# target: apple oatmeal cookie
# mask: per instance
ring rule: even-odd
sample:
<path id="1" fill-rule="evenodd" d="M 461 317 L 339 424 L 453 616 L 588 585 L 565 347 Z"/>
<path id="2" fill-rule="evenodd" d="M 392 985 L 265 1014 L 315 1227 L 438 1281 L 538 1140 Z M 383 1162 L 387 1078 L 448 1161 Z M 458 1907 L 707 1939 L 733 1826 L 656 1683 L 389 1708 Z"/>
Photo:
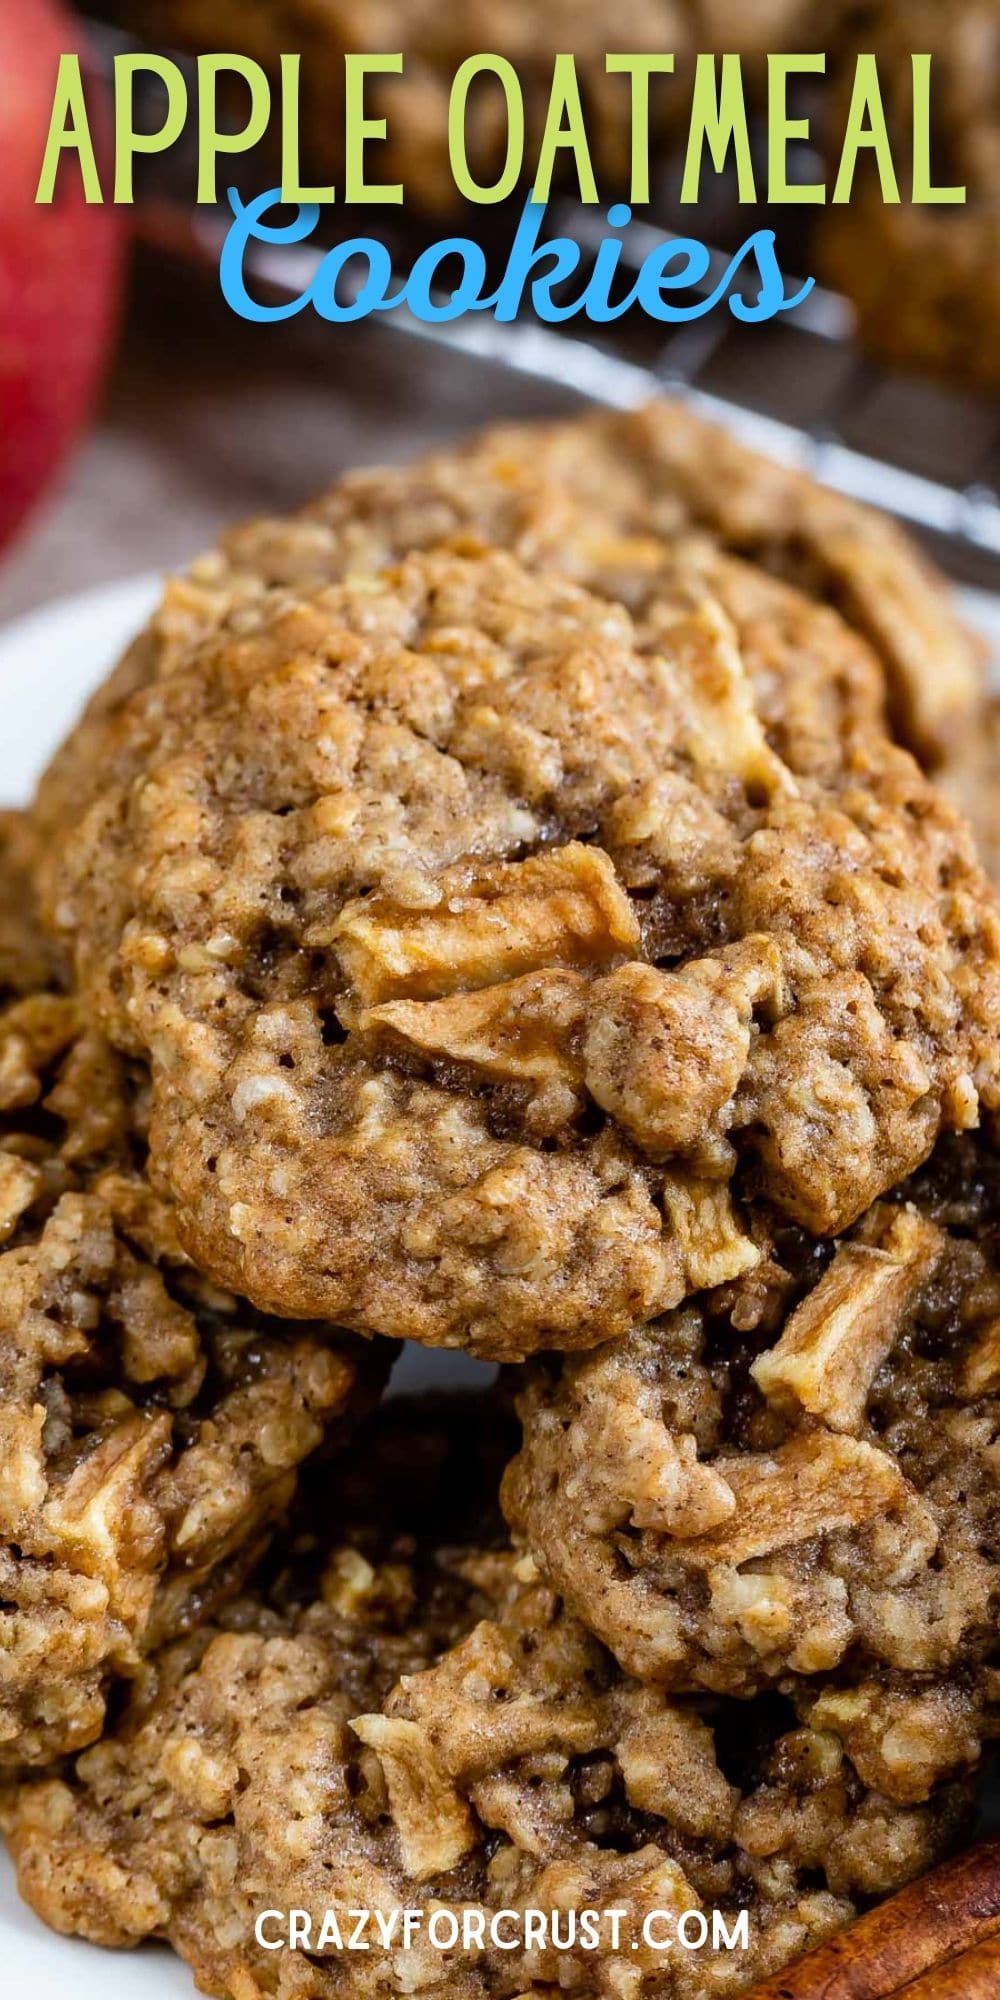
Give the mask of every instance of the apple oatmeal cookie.
<path id="1" fill-rule="evenodd" d="M 34 889 L 34 879 L 40 863 L 40 844 L 30 816 L 20 811 L 0 809 L 0 1008 L 12 1001 L 46 990 L 57 978 L 57 955 L 41 921 Z"/>
<path id="2" fill-rule="evenodd" d="M 49 829 L 75 824 L 100 785 L 101 758 L 122 706 L 140 685 L 169 676 L 190 647 L 221 627 L 243 635 L 258 617 L 271 618 L 276 596 L 285 601 L 382 570 L 411 552 L 442 546 L 464 553 L 505 548 L 530 569 L 555 571 L 627 607 L 641 627 L 672 617 L 677 592 L 695 564 L 738 627 L 769 740 L 798 773 L 835 765 L 852 730 L 891 729 L 929 767 L 936 767 L 964 742 L 983 701 L 984 663 L 941 578 L 895 522 L 763 457 L 672 399 L 640 410 L 592 413 L 572 421 L 499 426 L 403 468 L 353 472 L 297 515 L 252 520 L 167 586 L 161 605 L 54 761 L 40 792 L 40 811 Z"/>
<path id="3" fill-rule="evenodd" d="M 523 1561 L 503 1552 L 460 1553 L 412 1540 L 379 1556 L 371 1540 L 327 1549 L 317 1587 L 261 1592 L 145 1664 L 116 1729 L 60 1777 L 9 1788 L 0 1805 L 26 1898 L 53 1927 L 115 1947 L 165 1937 L 191 1965 L 202 1990 L 232 2000 L 373 2000 L 406 1990 L 445 2000 L 499 2000 L 568 1993 L 580 2000 L 706 2000 L 735 1994 L 849 1922 L 857 1908 L 921 1873 L 953 1842 L 964 1820 L 965 1780 L 987 1718 L 978 1692 L 855 1686 L 845 1709 L 830 1690 L 754 1703 L 686 1703 L 628 1679 Z M 746 1918 L 748 1942 L 735 1950 L 663 1951 L 666 1923 L 703 1908 Z M 404 1945 L 398 1923 L 388 1945 L 347 1953 L 320 1934 L 328 1910 L 345 1926 L 350 1911 L 417 1911 L 422 1921 Z M 599 1951 L 516 1937 L 520 1913 L 592 1909 L 602 1924 Z M 271 1911 L 267 1936 L 279 1938 L 293 1908 L 311 1925 L 306 1951 L 267 1950 L 254 1940 L 257 1917 Z M 483 1920 L 447 1950 L 426 1929 L 434 1911 Z M 506 1910 L 501 1937 L 516 1939 L 512 1951 L 490 1941 L 489 1918 Z M 621 1911 L 618 1951 L 606 1918 Z M 907 1777 L 893 1745 L 908 1743 Z"/>
<path id="4" fill-rule="evenodd" d="M 972 826 L 981 860 L 994 882 L 1000 883 L 1000 695 L 995 695 L 986 705 L 975 727 L 942 772 L 939 781 L 945 794 Z"/>
<path id="5" fill-rule="evenodd" d="M 649 630 L 620 605 L 503 555 L 437 551 L 314 593 L 272 596 L 269 615 L 213 629 L 117 711 L 102 748 L 100 795 L 60 845 L 53 902 L 85 992 L 114 1044 L 152 1061 L 151 1161 L 199 1267 L 265 1309 L 513 1360 L 537 1348 L 596 1345 L 748 1269 L 758 1261 L 736 1185 L 821 1235 L 834 1235 L 926 1158 L 940 1133 L 992 1118 L 1000 1101 L 1000 912 L 962 827 L 903 752 L 859 730 L 822 777 L 797 775 L 767 741 L 740 632 L 694 567 Z"/>
<path id="6" fill-rule="evenodd" d="M 388 1368 L 384 1351 L 322 1327 L 272 1322 L 202 1279 L 179 1244 L 171 1210 L 153 1192 L 143 1174 L 145 1091 L 122 1059 L 82 1026 L 77 1002 L 57 989 L 12 996 L 11 985 L 39 970 L 28 928 L 26 949 L 0 957 L 8 997 L 0 1007 L 0 1770 L 51 1759 L 93 1739 L 101 1730 L 109 1682 L 136 1669 L 142 1650 L 191 1625 L 240 1580 L 293 1497 L 300 1465 L 324 1445 L 332 1448 L 349 1417 L 377 1392 Z M 5 929 L 14 904 L 3 899 Z"/>
<path id="7" fill-rule="evenodd" d="M 520 1397 L 524 1444 L 504 1480 L 509 1521 L 555 1585 L 631 1673 L 663 1684 L 746 1695 L 788 1676 L 878 1670 L 961 1679 L 994 1648 L 1000 1593 L 1000 1178 L 997 1161 L 969 1139 L 945 1147 L 929 1168 L 894 1201 L 877 1203 L 854 1232 L 832 1246 L 781 1228 L 751 1277 L 585 1358 L 539 1363 Z"/>

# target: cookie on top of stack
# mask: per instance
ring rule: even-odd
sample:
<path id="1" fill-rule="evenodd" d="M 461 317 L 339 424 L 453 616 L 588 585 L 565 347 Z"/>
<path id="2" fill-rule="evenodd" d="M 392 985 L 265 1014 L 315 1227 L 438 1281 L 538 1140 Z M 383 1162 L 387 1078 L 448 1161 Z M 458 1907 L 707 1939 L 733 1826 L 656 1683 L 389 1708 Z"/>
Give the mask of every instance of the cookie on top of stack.
<path id="1" fill-rule="evenodd" d="M 895 529 L 666 405 L 634 415 L 491 433 L 405 471 L 355 475 L 294 519 L 250 524 L 178 582 L 53 764 L 31 823 L 44 928 L 24 949 L 76 1029 L 35 1057 L 35 1112 L 8 1152 L 48 1146 L 40 1211 L 22 1210 L 8 1268 L 51 1288 L 74 1205 L 98 1204 L 106 1262 L 72 1272 L 56 1353 L 16 1305 L 11 1422 L 39 1422 L 50 1454 L 22 1511 L 41 1534 L 118 1425 L 165 1440 L 141 1490 L 103 1491 L 126 1555 L 132 1623 L 86 1541 L 76 1571 L 108 1590 L 108 1633 L 72 1730 L 13 1734 L 3 1811 L 27 1895 L 54 1925 L 117 1944 L 166 1935 L 220 1996 L 419 1990 L 484 2000 L 547 1990 L 668 2000 L 740 1992 L 924 1868 L 960 1833 L 995 1712 L 1000 1279 L 994 1233 L 1000 1066 L 1000 908 L 965 824 L 917 764 L 951 769 L 984 710 L 981 664 L 938 583 Z M 422 1543 L 400 1482 L 352 1507 L 331 1445 L 393 1338 L 499 1359 L 523 1426 L 501 1486 L 511 1537 L 469 1529 L 475 1478 L 445 1451 L 444 1514 Z M 743 1958 L 492 1950 L 355 1965 L 256 1946 L 254 1911 L 350 1902 L 364 1906 L 746 1908 L 752 1931 Z M 86 1108 L 123 1104 L 78 1151 L 73 1066 L 103 1063 Z M 396 1426 L 404 1461 L 439 1419 L 433 1398 Z M 253 1353 L 252 1393 L 278 1401 L 279 1464 L 239 1367 Z M 97 1745 L 103 1696 L 116 1678 L 133 1682 Z M 64 1759 L 54 1775 L 19 1776 L 17 1759 Z"/>

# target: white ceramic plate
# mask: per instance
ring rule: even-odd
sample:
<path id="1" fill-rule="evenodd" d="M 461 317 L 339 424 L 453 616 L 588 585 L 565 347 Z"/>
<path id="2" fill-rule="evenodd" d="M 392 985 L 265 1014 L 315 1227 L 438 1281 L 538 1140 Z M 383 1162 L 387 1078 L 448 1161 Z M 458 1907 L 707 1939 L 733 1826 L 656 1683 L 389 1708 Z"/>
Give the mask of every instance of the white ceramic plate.
<path id="1" fill-rule="evenodd" d="M 49 606 L 0 632 L 0 712 L 4 719 L 0 750 L 0 804 L 26 803 L 37 777 L 93 689 L 153 607 L 159 590 L 155 578 L 140 577 Z M 192 2000 L 194 1989 L 188 1970 L 167 1951 L 154 1946 L 121 1956 L 51 1936 L 18 1900 L 9 1861 L 0 1854 L 0 1993 L 37 2000 L 168 2000 Z M 410 1351 L 395 1374 L 394 1387 L 412 1386 L 483 1378 L 481 1366 L 461 1358 Z M 987 635 L 1000 667 L 1000 600 L 969 593 L 966 611 Z"/>

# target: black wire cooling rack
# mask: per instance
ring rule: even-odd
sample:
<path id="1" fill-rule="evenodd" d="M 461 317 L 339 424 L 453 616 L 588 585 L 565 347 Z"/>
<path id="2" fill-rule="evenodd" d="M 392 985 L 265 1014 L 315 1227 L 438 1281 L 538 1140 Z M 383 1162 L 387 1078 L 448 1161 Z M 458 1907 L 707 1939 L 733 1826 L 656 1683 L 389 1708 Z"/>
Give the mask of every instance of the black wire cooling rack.
<path id="1" fill-rule="evenodd" d="M 530 317 L 501 326 L 483 314 L 429 326 L 397 308 L 379 324 L 401 342 L 418 340 L 484 365 L 484 408 L 493 371 L 518 374 L 606 405 L 629 408 L 667 390 L 727 425 L 751 445 L 809 471 L 829 486 L 894 513 L 930 541 L 939 560 L 959 579 L 1000 591 L 1000 407 L 988 399 L 887 370 L 867 358 L 856 342 L 853 311 L 845 299 L 817 285 L 799 308 L 763 326 L 742 326 L 722 305 L 698 321 L 668 331 L 632 314 L 598 337 L 544 326 Z M 231 219 L 229 211 L 192 206 L 193 162 L 183 147 L 150 166 L 135 213 L 136 233 L 159 254 L 178 256 L 207 270 L 216 266 Z M 297 246 L 251 245 L 243 265 L 249 280 L 279 298 L 298 297 L 309 285 L 329 244 L 311 241 Z M 637 217 L 621 232 L 623 277 L 637 270 L 648 253 L 692 228 L 690 213 L 685 228 Z M 593 255 L 604 231 L 603 216 L 563 199 L 549 206 L 548 231 L 572 236 Z M 698 293 L 712 291 L 746 229 L 746 212 L 727 219 L 724 200 L 712 210 L 713 233 L 720 243 Z M 107 71 L 115 53 L 136 43 L 98 21 L 93 24 L 93 64 Z M 419 245 L 405 239 L 414 226 L 389 218 L 402 268 Z M 649 213 L 663 217 L 670 209 L 666 195 Z"/>

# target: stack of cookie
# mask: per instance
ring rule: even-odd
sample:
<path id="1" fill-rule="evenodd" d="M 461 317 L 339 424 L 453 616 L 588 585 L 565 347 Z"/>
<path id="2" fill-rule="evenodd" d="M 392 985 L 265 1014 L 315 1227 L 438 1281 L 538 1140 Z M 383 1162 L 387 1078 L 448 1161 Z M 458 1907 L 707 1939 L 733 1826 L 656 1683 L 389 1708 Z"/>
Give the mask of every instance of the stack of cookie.
<path id="1" fill-rule="evenodd" d="M 739 1994 L 923 1870 L 968 1832 L 984 1745 L 995 1731 L 1000 1539 L 1000 909 L 967 827 L 925 774 L 970 763 L 986 704 L 981 663 L 941 588 L 895 529 L 668 406 L 490 435 L 408 470 L 352 476 L 298 517 L 247 526 L 178 581 L 50 769 L 30 819 L 5 828 L 0 1103 L 2 1389 L 0 1743 L 4 1819 L 28 1900 L 55 1927 L 113 1945 L 169 1937 L 207 1992 L 235 2000 L 327 2000 L 408 1992 L 448 2000 L 570 1993 L 586 2000 L 700 2000 Z M 505 1364 L 499 1382 L 467 1404 L 442 1394 L 375 1407 L 401 1340 Z M 336 1944 L 351 1910 L 383 1913 L 389 1938 L 362 1955 Z M 606 1916 L 596 1947 L 525 1914 Z M 669 1926 L 717 1912 L 697 1953 L 665 1947 Z"/>

